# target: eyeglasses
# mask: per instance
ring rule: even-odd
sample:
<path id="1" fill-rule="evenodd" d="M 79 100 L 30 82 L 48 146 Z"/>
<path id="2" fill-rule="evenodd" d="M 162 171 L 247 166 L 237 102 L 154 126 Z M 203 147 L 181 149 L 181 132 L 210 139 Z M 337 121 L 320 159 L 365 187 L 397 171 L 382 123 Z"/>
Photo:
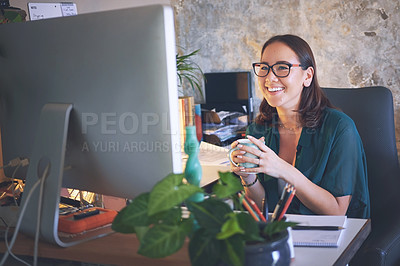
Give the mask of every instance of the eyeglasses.
<path id="1" fill-rule="evenodd" d="M 271 68 L 275 76 L 280 78 L 287 77 L 290 73 L 291 66 L 292 67 L 302 67 L 302 65 L 300 64 L 282 63 L 276 63 L 271 66 L 270 66 L 266 63 L 254 63 L 252 64 L 254 73 L 259 77 L 263 77 L 267 76 Z"/>

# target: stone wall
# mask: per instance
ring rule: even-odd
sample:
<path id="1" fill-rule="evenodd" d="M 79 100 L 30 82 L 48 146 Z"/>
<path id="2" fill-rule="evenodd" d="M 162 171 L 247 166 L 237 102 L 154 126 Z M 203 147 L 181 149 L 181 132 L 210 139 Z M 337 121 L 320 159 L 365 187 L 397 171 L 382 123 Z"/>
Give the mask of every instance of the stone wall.
<path id="1" fill-rule="evenodd" d="M 79 14 L 83 13 L 155 3 L 166 4 L 170 2 L 175 11 L 177 44 L 187 51 L 201 49 L 195 60 L 205 72 L 251 71 L 251 63 L 259 60 L 261 46 L 272 35 L 289 33 L 299 35 L 309 43 L 316 58 L 318 70 L 318 76 L 321 86 L 330 87 L 358 87 L 374 85 L 381 85 L 390 88 L 394 97 L 396 132 L 398 148 L 400 147 L 400 0 L 324 0 L 283 0 L 279 1 L 269 0 L 126 0 L 75 0 Z M 25 9 L 29 0 L 10 0 L 11 5 Z M 39 2 L 55 2 L 52 0 L 42 0 Z"/>
<path id="2" fill-rule="evenodd" d="M 390 88 L 394 97 L 396 132 L 399 149 L 400 145 L 400 6 L 400 0 L 384 0 L 380 1 L 364 0 L 349 0 L 345 1 L 333 0 L 326 1 L 314 0 L 284 0 L 280 1 L 242 0 L 170 0 L 175 10 L 177 41 L 179 45 L 189 51 L 201 48 L 196 60 L 205 72 L 250 70 L 252 62 L 259 60 L 261 47 L 266 40 L 273 35 L 290 33 L 298 35 L 305 39 L 310 45 L 316 58 L 320 85 L 327 87 L 358 87 L 376 85 L 381 85 Z"/>

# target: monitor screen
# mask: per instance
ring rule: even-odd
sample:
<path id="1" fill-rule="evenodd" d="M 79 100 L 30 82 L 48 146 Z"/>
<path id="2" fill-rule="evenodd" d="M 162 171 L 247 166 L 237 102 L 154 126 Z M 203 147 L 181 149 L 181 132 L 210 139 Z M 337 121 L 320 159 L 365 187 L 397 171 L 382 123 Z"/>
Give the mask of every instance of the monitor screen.
<path id="1" fill-rule="evenodd" d="M 249 121 L 251 121 L 253 116 L 251 76 L 249 72 L 216 72 L 212 73 L 205 73 L 206 82 L 205 85 L 205 93 L 206 101 L 201 107 L 210 110 L 214 109 L 217 111 L 230 111 L 241 112 L 248 115 Z"/>
<path id="2" fill-rule="evenodd" d="M 50 209 L 58 216 L 58 202 L 53 202 L 60 194 L 60 187 L 75 188 L 118 197 L 131 198 L 151 189 L 154 184 L 171 172 L 182 173 L 179 125 L 174 23 L 172 7 L 156 5 L 51 19 L 0 25 L 0 117 L 4 163 L 19 156 L 29 158 L 31 164 L 27 167 L 21 167 L 15 176 L 19 178 L 26 178 L 26 187 L 32 186 L 32 182 L 40 178 L 44 162 L 51 168 L 44 187 L 43 211 Z M 10 176 L 13 169 L 5 174 Z"/>
<path id="3" fill-rule="evenodd" d="M 250 72 L 221 72 L 205 73 L 206 82 L 205 83 L 205 103 L 201 105 L 202 109 L 202 117 L 203 139 L 207 142 L 220 146 L 229 146 L 235 140 L 244 136 L 247 126 L 253 120 L 252 87 L 251 76 Z"/>

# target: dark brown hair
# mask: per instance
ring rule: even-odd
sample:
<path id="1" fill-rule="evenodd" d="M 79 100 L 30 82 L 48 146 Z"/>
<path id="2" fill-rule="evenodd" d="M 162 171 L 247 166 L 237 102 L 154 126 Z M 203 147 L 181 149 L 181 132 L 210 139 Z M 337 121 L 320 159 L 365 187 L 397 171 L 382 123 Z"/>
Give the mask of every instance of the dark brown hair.
<path id="1" fill-rule="evenodd" d="M 323 110 L 327 107 L 334 107 L 325 95 L 318 83 L 317 76 L 317 72 L 315 60 L 310 46 L 301 38 L 297 36 L 287 34 L 289 35 L 278 35 L 271 38 L 264 44 L 261 53 L 261 57 L 266 47 L 273 43 L 278 42 L 284 43 L 295 52 L 299 60 L 303 70 L 305 70 L 309 67 L 313 67 L 314 71 L 313 79 L 309 87 L 304 87 L 301 96 L 298 110 L 293 110 L 300 114 L 300 121 L 303 127 L 316 128 L 320 123 Z M 264 97 L 259 109 L 260 112 L 254 121 L 258 124 L 266 124 L 264 123 L 272 124 L 272 118 L 277 115 L 276 108 L 269 105 Z"/>

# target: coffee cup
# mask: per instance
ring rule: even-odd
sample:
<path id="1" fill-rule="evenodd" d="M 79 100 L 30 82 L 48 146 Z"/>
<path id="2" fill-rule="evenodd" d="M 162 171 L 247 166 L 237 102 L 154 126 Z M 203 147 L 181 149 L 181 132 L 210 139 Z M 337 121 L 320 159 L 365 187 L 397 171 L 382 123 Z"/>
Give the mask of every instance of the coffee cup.
<path id="1" fill-rule="evenodd" d="M 238 163 L 240 164 L 235 163 L 232 159 L 232 152 L 239 149 L 237 146 L 235 147 L 230 149 L 228 155 L 228 157 L 230 161 L 234 166 L 238 167 L 253 168 L 258 167 L 258 165 L 253 163 L 248 162 Z M 238 139 L 237 142 L 242 145 L 255 148 L 259 150 L 259 148 L 253 143 L 248 139 Z M 245 153 L 244 156 L 252 158 L 259 159 L 259 157 L 253 154 L 249 153 Z"/>

